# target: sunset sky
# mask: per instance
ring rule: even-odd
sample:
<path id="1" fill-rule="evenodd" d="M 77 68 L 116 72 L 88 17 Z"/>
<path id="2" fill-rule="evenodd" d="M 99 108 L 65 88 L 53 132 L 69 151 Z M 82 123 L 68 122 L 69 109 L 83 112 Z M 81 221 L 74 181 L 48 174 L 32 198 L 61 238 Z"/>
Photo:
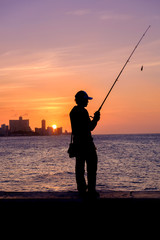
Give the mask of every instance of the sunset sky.
<path id="1" fill-rule="evenodd" d="M 1 31 L 0 44 L 0 124 L 9 124 L 9 119 L 18 119 L 20 115 L 25 119 L 30 119 L 30 128 L 41 127 L 41 119 L 46 119 L 46 125 L 50 127 L 54 124 L 70 131 L 69 113 L 74 105 L 74 96 L 78 90 L 85 90 L 93 99 L 89 104 L 87 108 L 91 116 L 97 110 L 131 52 L 146 29 L 151 24 L 150 29 L 133 56 L 101 111 L 101 119 L 94 133 L 104 134 L 127 133 L 160 133 L 160 0 L 154 0 L 33 0 L 0 0 L 0 27 Z M 140 71 L 143 64 L 144 70 Z"/>

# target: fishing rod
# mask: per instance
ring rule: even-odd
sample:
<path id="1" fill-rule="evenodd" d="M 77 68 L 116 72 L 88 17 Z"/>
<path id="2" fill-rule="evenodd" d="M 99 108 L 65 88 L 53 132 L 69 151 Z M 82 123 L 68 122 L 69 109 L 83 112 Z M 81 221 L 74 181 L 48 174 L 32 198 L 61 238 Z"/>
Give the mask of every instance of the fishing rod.
<path id="1" fill-rule="evenodd" d="M 113 84 L 106 96 L 98 110 L 98 113 L 100 111 L 105 102 L 112 90 L 118 80 L 124 69 L 128 63 L 135 51 L 142 40 L 147 32 L 151 26 L 149 24 L 149 26 L 146 30 L 142 36 L 133 50 L 130 55 L 126 62 L 122 68 L 116 79 Z"/>

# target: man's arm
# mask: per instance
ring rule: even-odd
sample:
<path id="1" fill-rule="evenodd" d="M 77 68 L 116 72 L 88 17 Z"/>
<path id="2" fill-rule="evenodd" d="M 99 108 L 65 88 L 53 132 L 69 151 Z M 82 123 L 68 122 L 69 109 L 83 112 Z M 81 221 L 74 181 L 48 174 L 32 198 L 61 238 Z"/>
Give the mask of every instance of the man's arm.
<path id="1" fill-rule="evenodd" d="M 97 124 L 97 123 L 100 119 L 100 112 L 98 111 L 94 113 L 94 117 L 92 121 L 90 123 L 90 130 L 93 131 Z"/>

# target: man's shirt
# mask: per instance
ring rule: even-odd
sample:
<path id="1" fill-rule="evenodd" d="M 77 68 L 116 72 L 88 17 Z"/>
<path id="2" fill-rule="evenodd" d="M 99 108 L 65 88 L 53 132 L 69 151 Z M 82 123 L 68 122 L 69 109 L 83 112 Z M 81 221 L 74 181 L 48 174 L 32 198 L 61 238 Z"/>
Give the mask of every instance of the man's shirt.
<path id="1" fill-rule="evenodd" d="M 76 106 L 71 110 L 70 115 L 72 130 L 73 138 L 74 142 L 78 143 L 82 143 L 92 141 L 91 131 L 96 127 L 97 123 L 94 119 L 91 121 L 87 110 L 85 108 L 78 106 Z"/>

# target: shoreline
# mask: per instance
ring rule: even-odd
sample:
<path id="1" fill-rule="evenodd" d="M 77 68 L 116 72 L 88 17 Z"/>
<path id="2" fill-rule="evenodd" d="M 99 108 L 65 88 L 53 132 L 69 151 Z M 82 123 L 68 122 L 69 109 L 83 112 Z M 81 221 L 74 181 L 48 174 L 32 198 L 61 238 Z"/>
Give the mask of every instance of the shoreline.
<path id="1" fill-rule="evenodd" d="M 12 192 L 0 191 L 0 202 L 3 201 L 8 200 L 12 201 L 13 200 L 27 200 L 25 201 L 38 200 L 36 201 L 43 200 L 61 201 L 65 201 L 76 202 L 80 200 L 80 198 L 78 192 L 74 191 L 64 192 L 18 192 Z M 160 201 L 160 191 L 104 191 L 98 191 L 100 195 L 100 196 L 99 200 L 120 199 L 140 199 L 146 200 L 149 199 L 155 199 Z"/>

